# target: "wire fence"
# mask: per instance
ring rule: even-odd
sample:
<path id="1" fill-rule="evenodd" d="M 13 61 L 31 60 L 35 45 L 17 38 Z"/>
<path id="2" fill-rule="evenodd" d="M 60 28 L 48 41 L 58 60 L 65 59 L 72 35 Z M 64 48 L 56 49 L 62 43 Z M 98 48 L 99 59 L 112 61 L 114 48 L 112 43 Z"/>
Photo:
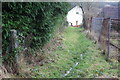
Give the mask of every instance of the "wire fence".
<path id="1" fill-rule="evenodd" d="M 120 24 L 120 19 L 110 19 L 110 54 L 111 52 L 110 56 L 114 58 L 117 58 L 115 57 L 119 56 L 120 47 L 119 43 L 120 39 L 120 34 L 119 36 L 120 30 L 120 26 L 119 28 Z"/>
<path id="2" fill-rule="evenodd" d="M 102 26 L 99 39 L 98 42 L 99 40 L 100 47 L 103 51 L 104 50 L 106 56 L 108 57 L 109 55 L 109 22 L 110 18 L 107 18 L 103 20 Z"/>
<path id="3" fill-rule="evenodd" d="M 96 37 L 98 41 L 99 39 L 99 38 L 102 26 L 103 18 L 92 18 L 91 31 L 91 32 L 94 36 L 95 37 Z"/>
<path id="4" fill-rule="evenodd" d="M 93 33 L 95 38 L 96 37 L 98 42 L 99 48 L 104 51 L 105 55 L 110 58 L 118 58 L 120 56 L 119 54 L 120 48 L 119 44 L 120 38 L 119 40 L 120 36 L 119 37 L 120 30 L 120 26 L 119 28 L 120 24 L 120 19 L 103 18 L 92 18 L 91 31 L 92 35 Z"/>

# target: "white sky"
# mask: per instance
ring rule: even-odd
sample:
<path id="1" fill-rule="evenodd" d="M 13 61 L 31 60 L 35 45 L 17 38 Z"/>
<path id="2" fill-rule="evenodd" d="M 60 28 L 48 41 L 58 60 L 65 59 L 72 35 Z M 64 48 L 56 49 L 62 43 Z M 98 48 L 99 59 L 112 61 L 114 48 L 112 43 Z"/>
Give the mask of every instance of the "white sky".
<path id="1" fill-rule="evenodd" d="M 5 2 L 14 2 L 12 1 L 19 2 L 20 1 L 20 2 L 24 1 L 22 2 L 119 2 L 120 0 L 1 0 L 0 1 Z"/>
<path id="2" fill-rule="evenodd" d="M 119 2 L 120 0 L 106 0 L 106 2 Z M 103 0 L 103 1 L 104 1 L 105 0 Z"/>
<path id="3" fill-rule="evenodd" d="M 119 2 L 120 0 L 62 0 L 62 1 L 75 2 Z"/>

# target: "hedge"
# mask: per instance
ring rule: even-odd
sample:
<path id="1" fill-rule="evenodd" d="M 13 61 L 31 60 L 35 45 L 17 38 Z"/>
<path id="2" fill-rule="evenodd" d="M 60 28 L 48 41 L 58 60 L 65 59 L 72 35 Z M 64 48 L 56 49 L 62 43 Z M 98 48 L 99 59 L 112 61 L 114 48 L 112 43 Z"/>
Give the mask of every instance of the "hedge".
<path id="1" fill-rule="evenodd" d="M 51 34 L 54 32 L 55 26 L 53 26 L 57 23 L 55 23 L 59 16 L 63 17 L 63 16 L 67 14 L 69 6 L 69 4 L 64 2 L 6 2 L 8 3 L 4 2 L 2 4 L 2 36 L 2 41 L 3 53 L 6 52 L 10 42 L 10 34 L 9 34 L 11 29 L 14 29 L 18 31 L 18 36 L 28 36 L 31 32 L 33 36 L 32 39 L 31 47 L 34 48 L 38 46 L 42 47 L 53 35 Z"/>

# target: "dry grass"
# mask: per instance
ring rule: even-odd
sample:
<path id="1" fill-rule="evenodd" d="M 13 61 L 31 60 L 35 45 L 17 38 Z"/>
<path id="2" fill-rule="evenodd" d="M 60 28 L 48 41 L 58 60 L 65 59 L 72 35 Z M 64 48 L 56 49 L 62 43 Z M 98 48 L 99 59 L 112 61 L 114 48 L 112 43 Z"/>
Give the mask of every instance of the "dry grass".
<path id="1" fill-rule="evenodd" d="M 7 71 L 4 66 L 1 65 L 0 68 L 0 80 L 3 78 L 10 78 L 11 76 Z"/>

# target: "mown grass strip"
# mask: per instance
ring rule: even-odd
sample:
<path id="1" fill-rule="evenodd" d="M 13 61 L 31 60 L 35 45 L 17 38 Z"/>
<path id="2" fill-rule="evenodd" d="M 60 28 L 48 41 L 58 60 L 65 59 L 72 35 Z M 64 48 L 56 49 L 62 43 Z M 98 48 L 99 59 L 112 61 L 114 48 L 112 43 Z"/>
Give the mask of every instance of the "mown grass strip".
<path id="1" fill-rule="evenodd" d="M 64 36 L 62 40 L 62 45 L 59 49 L 60 45 L 57 49 L 47 56 L 46 57 L 50 59 L 48 60 L 54 60 L 54 62 L 50 62 L 45 64 L 42 66 L 35 66 L 35 67 L 31 69 L 31 76 L 34 78 L 60 78 L 64 77 L 62 75 L 66 73 L 71 67 L 74 67 L 71 71 L 66 77 L 70 77 L 74 78 L 79 77 L 96 77 L 106 75 L 109 77 L 114 74 L 115 75 L 117 75 L 117 69 L 110 69 L 110 67 L 113 67 L 107 62 L 106 62 L 103 55 L 99 54 L 99 49 L 98 51 L 96 45 L 91 42 L 93 41 L 88 40 L 85 36 L 85 34 L 80 31 L 83 29 L 79 28 L 69 27 L 68 28 L 67 27 L 62 35 Z M 76 62 L 80 62 L 79 63 L 75 68 L 74 66 Z M 114 62 L 114 66 L 117 66 L 116 62 L 115 64 Z M 111 64 L 113 64 L 112 62 Z"/>

